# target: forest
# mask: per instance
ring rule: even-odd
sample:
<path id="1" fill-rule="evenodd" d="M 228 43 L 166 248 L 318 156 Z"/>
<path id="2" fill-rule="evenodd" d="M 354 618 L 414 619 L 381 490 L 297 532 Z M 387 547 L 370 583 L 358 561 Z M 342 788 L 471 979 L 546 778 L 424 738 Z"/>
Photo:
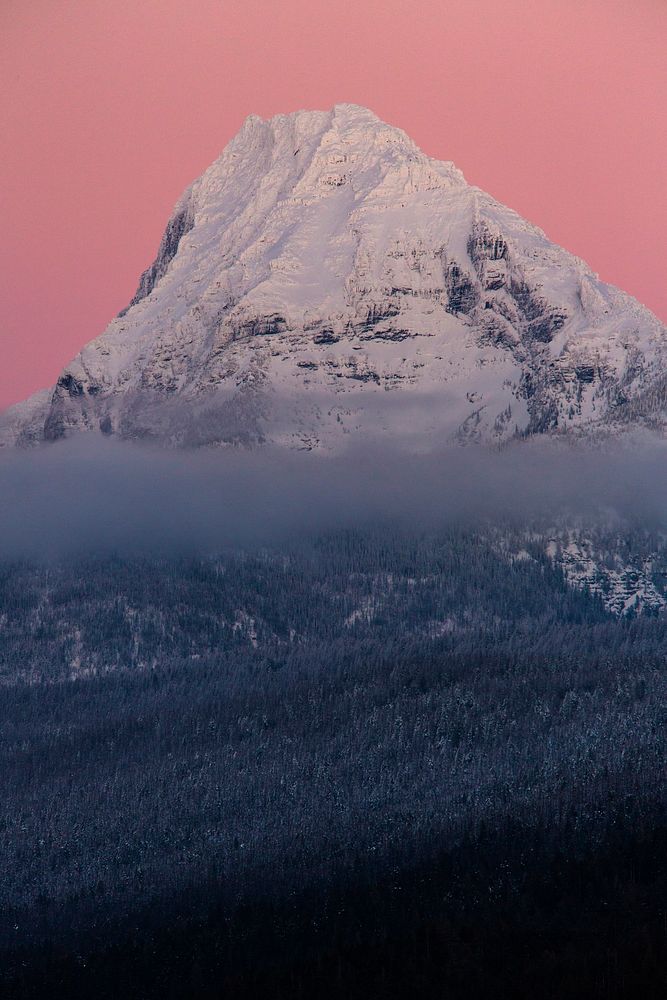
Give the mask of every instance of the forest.
<path id="1" fill-rule="evenodd" d="M 616 619 L 587 591 L 571 589 L 537 542 L 528 559 L 505 559 L 487 534 L 461 529 L 437 532 L 333 531 L 271 549 L 226 550 L 204 558 L 119 556 L 44 563 L 6 562 L 0 568 L 0 988 L 7 997 L 400 997 L 658 997 L 664 994 L 667 935 L 665 757 L 667 620 L 660 614 Z"/>

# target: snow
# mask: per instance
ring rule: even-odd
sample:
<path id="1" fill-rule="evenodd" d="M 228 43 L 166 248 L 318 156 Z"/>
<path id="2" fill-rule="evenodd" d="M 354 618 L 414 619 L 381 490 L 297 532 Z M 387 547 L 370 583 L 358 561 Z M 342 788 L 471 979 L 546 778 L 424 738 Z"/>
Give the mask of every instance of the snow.
<path id="1" fill-rule="evenodd" d="M 574 588 L 585 589 L 599 597 L 608 611 L 619 616 L 647 610 L 654 612 L 662 610 L 667 604 L 664 594 L 657 588 L 653 579 L 653 558 L 621 557 L 622 546 L 617 538 L 615 545 L 608 537 L 606 544 L 613 554 L 614 567 L 605 566 L 604 553 L 591 535 L 581 528 L 562 529 L 561 538 L 561 554 L 559 559 L 557 542 L 552 539 L 546 547 L 547 555 L 559 565 L 569 585 Z"/>
<path id="2" fill-rule="evenodd" d="M 0 414 L 0 449 L 18 444 L 29 444 L 41 436 L 43 427 L 53 394 L 53 389 L 45 389 L 37 392 L 26 400 L 14 405 Z"/>
<path id="3" fill-rule="evenodd" d="M 0 443 L 31 443 L 45 414 L 47 438 L 98 428 L 129 437 L 151 433 L 173 444 L 268 440 L 298 448 L 340 449 L 350 434 L 393 435 L 421 448 L 447 439 L 500 441 L 524 431 L 584 428 L 610 420 L 616 392 L 628 398 L 645 390 L 665 369 L 666 329 L 633 299 L 599 281 L 584 262 L 550 243 L 540 230 L 466 181 L 455 165 L 430 159 L 403 133 L 360 106 L 342 103 L 329 111 L 302 111 L 266 120 L 252 114 L 222 154 L 179 198 L 153 269 L 144 276 L 134 303 L 66 367 L 48 405 L 41 396 L 0 422 Z M 213 411 L 224 413 L 224 428 L 190 429 Z M 460 289 L 453 288 L 452 267 L 463 277 Z M 545 413 L 556 414 L 549 427 L 543 426 Z"/>

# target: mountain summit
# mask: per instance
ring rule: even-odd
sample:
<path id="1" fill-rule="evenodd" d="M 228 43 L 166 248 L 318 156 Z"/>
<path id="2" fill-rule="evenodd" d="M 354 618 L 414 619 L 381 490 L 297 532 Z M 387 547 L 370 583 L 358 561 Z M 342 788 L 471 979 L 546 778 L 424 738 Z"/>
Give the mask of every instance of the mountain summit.
<path id="1" fill-rule="evenodd" d="M 419 447 L 448 440 L 497 442 L 529 434 L 607 434 L 631 426 L 662 427 L 666 393 L 667 329 L 635 300 L 599 280 L 583 262 L 550 242 L 543 232 L 466 181 L 454 164 L 430 159 L 403 133 L 361 107 L 344 103 L 327 112 L 302 111 L 265 120 L 251 115 L 217 160 L 184 192 L 169 220 L 154 262 L 143 274 L 132 302 L 63 371 L 54 389 L 7 411 L 0 420 L 0 444 L 25 444 L 56 440 L 81 431 L 188 446 L 271 442 L 298 448 L 337 450 L 349 434 L 388 435 Z"/>

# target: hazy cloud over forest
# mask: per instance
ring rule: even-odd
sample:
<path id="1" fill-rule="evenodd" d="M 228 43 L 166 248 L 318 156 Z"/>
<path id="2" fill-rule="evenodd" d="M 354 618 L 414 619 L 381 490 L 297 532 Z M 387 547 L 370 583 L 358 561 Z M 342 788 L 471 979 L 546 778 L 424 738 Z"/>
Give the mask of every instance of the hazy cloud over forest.
<path id="1" fill-rule="evenodd" d="M 106 552 L 202 552 L 232 545 L 268 544 L 312 531 L 392 522 L 406 527 L 435 528 L 454 521 L 475 523 L 478 519 L 554 517 L 563 512 L 586 515 L 615 512 L 654 527 L 664 523 L 667 506 L 667 447 L 656 444 L 642 450 L 616 449 L 605 453 L 567 449 L 551 443 L 527 442 L 495 453 L 477 447 L 445 449 L 420 456 L 384 446 L 351 448 L 344 456 L 324 457 L 315 453 L 228 450 L 173 452 L 91 438 L 82 438 L 30 451 L 9 453 L 0 457 L 0 558 L 35 558 Z"/>

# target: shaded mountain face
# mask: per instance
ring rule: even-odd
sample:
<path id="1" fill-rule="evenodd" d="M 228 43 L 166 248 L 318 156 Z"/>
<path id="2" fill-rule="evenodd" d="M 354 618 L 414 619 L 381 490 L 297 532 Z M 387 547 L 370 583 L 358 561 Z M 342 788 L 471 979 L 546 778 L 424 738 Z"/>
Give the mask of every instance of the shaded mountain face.
<path id="1" fill-rule="evenodd" d="M 499 442 L 528 434 L 604 435 L 640 425 L 661 428 L 664 418 L 667 329 L 637 301 L 600 281 L 582 261 L 549 242 L 544 233 L 467 182 L 453 164 L 431 160 L 404 134 L 357 105 L 339 105 L 329 112 L 299 112 L 265 121 L 252 115 L 219 158 L 181 197 L 167 226 L 154 264 L 144 273 L 130 305 L 65 368 L 52 393 L 39 395 L 0 417 L 0 442 L 7 444 L 55 440 L 83 431 L 182 446 L 273 443 L 294 448 L 339 450 L 351 435 L 386 436 L 421 449 L 449 440 Z"/>

